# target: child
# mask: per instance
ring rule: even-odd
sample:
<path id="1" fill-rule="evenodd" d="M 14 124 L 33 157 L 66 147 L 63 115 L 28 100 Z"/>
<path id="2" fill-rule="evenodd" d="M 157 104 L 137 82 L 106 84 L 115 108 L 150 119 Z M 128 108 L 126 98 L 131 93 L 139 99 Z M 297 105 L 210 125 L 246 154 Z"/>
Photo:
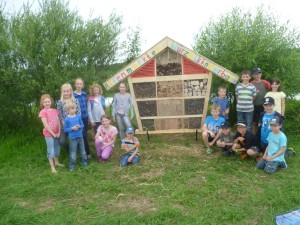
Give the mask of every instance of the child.
<path id="1" fill-rule="evenodd" d="M 255 133 L 257 126 L 260 114 L 265 111 L 264 110 L 263 104 L 264 102 L 264 97 L 267 92 L 267 90 L 271 90 L 271 86 L 269 82 L 260 78 L 262 77 L 262 72 L 260 68 L 256 68 L 252 70 L 253 79 L 251 82 L 251 84 L 255 85 L 256 89 L 256 97 L 254 100 L 253 105 L 254 103 L 253 122 L 253 133 Z"/>
<path id="2" fill-rule="evenodd" d="M 109 116 L 105 114 L 105 115 L 102 116 L 101 121 L 101 125 L 98 127 L 97 132 L 95 138 L 95 143 L 96 153 L 98 157 L 98 159 L 100 163 L 104 163 L 109 158 L 114 147 L 114 145 L 116 138 L 117 132 L 118 134 L 117 128 L 111 125 L 111 121 Z"/>
<path id="3" fill-rule="evenodd" d="M 76 89 L 73 94 L 74 94 L 74 96 L 78 101 L 80 105 L 81 113 L 81 117 L 84 125 L 83 132 L 83 137 L 85 148 L 85 149 L 87 156 L 88 159 L 91 159 L 91 155 L 88 140 L 88 120 L 87 103 L 86 92 L 82 90 L 84 87 L 84 82 L 82 78 L 77 78 L 76 80 L 75 78 L 74 84 Z"/>
<path id="4" fill-rule="evenodd" d="M 248 155 L 252 156 L 256 156 L 260 150 L 260 146 L 259 141 L 257 138 L 251 131 L 247 130 L 247 126 L 245 122 L 243 121 L 238 121 L 236 125 L 237 127 L 237 132 L 234 138 L 232 149 L 232 151 L 234 151 L 237 153 L 241 153 L 240 158 L 241 159 L 245 159 Z"/>
<path id="5" fill-rule="evenodd" d="M 134 136 L 134 132 L 132 127 L 127 127 L 126 130 L 126 136 L 122 141 L 122 143 L 121 148 L 125 150 L 127 152 L 121 157 L 120 162 L 120 166 L 123 167 L 127 166 L 129 164 L 127 163 L 132 163 L 133 165 L 139 163 L 139 148 L 140 144 L 138 139 Z"/>
<path id="6" fill-rule="evenodd" d="M 130 94 L 126 92 L 126 87 L 125 83 L 120 83 L 119 88 L 120 92 L 115 94 L 114 97 L 113 101 L 112 114 L 113 120 L 117 119 L 121 141 L 125 136 L 123 123 L 125 123 L 126 127 L 131 127 L 131 123 L 130 120 L 132 120 L 134 116 L 132 98 Z M 130 118 L 129 120 L 128 114 L 129 108 L 130 110 Z"/>
<path id="7" fill-rule="evenodd" d="M 267 139 L 269 144 L 268 145 L 262 159 L 259 160 L 257 164 L 257 168 L 263 169 L 265 172 L 270 174 L 275 172 L 277 170 L 278 166 L 286 170 L 287 166 L 287 165 L 284 158 L 284 155 L 287 144 L 287 139 L 284 133 L 280 131 L 281 126 L 282 122 L 280 118 L 281 117 L 275 116 L 270 120 L 270 124 L 272 132 L 268 135 Z"/>
<path id="8" fill-rule="evenodd" d="M 256 135 L 259 139 L 261 143 L 261 147 L 263 154 L 268 144 L 267 138 L 269 134 L 271 131 L 269 122 L 274 116 L 278 116 L 281 120 L 281 123 L 284 119 L 284 117 L 280 114 L 278 112 L 274 111 L 275 102 L 273 98 L 271 97 L 266 97 L 264 100 L 264 105 L 263 103 L 264 108 L 264 112 L 260 114 L 258 126 L 258 129 Z"/>
<path id="9" fill-rule="evenodd" d="M 237 102 L 236 111 L 237 109 L 237 120 L 240 121 L 244 121 L 247 125 L 247 130 L 252 133 L 253 112 L 254 108 L 253 103 L 254 98 L 255 100 L 256 92 L 256 87 L 252 84 L 249 83 L 250 78 L 251 80 L 251 75 L 250 71 L 246 70 L 244 70 L 243 72 L 242 70 L 242 75 L 241 80 L 242 78 L 242 83 L 237 84 L 235 91 Z"/>
<path id="10" fill-rule="evenodd" d="M 230 118 L 228 117 L 229 111 L 229 102 L 227 98 L 226 97 L 226 87 L 224 86 L 219 86 L 218 89 L 218 97 L 214 98 L 213 103 L 218 104 L 221 106 L 221 111 L 219 116 L 227 120 Z"/>
<path id="11" fill-rule="evenodd" d="M 96 135 L 97 130 L 101 123 L 101 119 L 102 117 L 105 113 L 105 100 L 103 96 L 102 95 L 102 91 L 103 93 L 101 86 L 97 84 L 93 84 L 90 88 L 90 95 L 88 99 L 88 105 L 87 103 L 88 109 L 88 115 L 91 125 L 92 125 L 93 137 L 94 138 L 95 133 Z"/>
<path id="12" fill-rule="evenodd" d="M 66 83 L 62 85 L 61 90 L 61 98 L 57 103 L 57 109 L 59 113 L 59 117 L 61 124 L 60 141 L 60 145 L 63 146 L 68 152 L 69 147 L 66 143 L 67 134 L 68 133 L 64 132 L 64 122 L 67 115 L 67 111 L 65 107 L 67 103 L 75 103 L 76 105 L 76 114 L 80 115 L 81 113 L 80 105 L 77 99 L 75 99 L 73 95 L 73 91 L 72 86 L 68 83 Z"/>
<path id="13" fill-rule="evenodd" d="M 58 158 L 60 154 L 59 138 L 60 134 L 60 124 L 58 115 L 58 111 L 55 109 L 51 108 L 51 105 L 53 101 L 49 94 L 45 94 L 43 96 L 42 94 L 40 101 L 40 105 L 42 110 L 40 111 L 39 116 L 41 119 L 44 126 L 43 133 L 44 136 L 46 141 L 48 158 L 52 173 L 57 173 L 55 166 L 59 166 L 62 167 L 65 165 L 60 164 Z"/>
<path id="14" fill-rule="evenodd" d="M 84 125 L 82 121 L 81 116 L 76 114 L 76 104 L 74 103 L 69 103 L 66 105 L 66 109 L 68 113 L 67 117 L 65 119 L 64 127 L 64 131 L 69 134 L 69 141 L 70 163 L 70 168 L 69 166 L 70 171 L 73 171 L 75 167 L 76 163 L 77 153 L 77 149 L 79 150 L 80 154 L 81 160 L 83 167 L 87 167 L 87 157 L 84 146 L 83 135 L 82 131 L 84 127 Z"/>
<path id="15" fill-rule="evenodd" d="M 234 135 L 231 131 L 231 126 L 229 122 L 230 121 L 226 121 L 221 124 L 221 133 L 219 138 L 217 142 L 217 146 L 221 148 L 224 156 L 234 156 L 235 154 L 232 150 L 233 141 L 234 139 Z"/>
<path id="16" fill-rule="evenodd" d="M 275 102 L 274 112 L 275 111 L 276 111 L 282 115 L 284 116 L 285 112 L 285 102 L 286 94 L 283 92 L 281 90 L 280 80 L 276 78 L 272 78 L 271 81 L 271 86 L 272 90 L 265 95 L 265 97 L 270 97 L 274 98 Z"/>
<path id="17" fill-rule="evenodd" d="M 225 121 L 224 118 L 219 117 L 219 116 L 221 109 L 220 105 L 216 104 L 212 104 L 210 111 L 212 116 L 208 116 L 205 121 L 205 122 L 202 127 L 202 138 L 205 145 L 207 149 L 206 148 L 206 153 L 211 155 L 212 151 L 210 147 L 211 146 L 217 141 L 220 134 L 220 130 L 221 124 Z"/>

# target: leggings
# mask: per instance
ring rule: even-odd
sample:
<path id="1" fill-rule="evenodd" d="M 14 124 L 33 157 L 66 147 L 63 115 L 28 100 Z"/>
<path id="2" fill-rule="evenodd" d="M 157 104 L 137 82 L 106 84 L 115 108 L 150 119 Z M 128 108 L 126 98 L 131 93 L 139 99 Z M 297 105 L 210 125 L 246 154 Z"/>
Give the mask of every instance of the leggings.
<path id="1" fill-rule="evenodd" d="M 103 149 L 103 150 L 101 149 L 103 145 L 103 142 L 101 142 L 97 139 L 96 138 L 95 143 L 96 153 L 99 159 L 105 159 L 105 160 L 109 158 L 114 147 L 112 146 L 108 146 Z"/>

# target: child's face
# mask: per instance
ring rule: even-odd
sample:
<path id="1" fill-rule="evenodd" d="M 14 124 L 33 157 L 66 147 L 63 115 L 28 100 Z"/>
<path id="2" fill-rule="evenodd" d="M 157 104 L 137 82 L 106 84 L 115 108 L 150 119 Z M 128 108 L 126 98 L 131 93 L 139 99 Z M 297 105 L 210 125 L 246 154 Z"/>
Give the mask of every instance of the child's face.
<path id="1" fill-rule="evenodd" d="M 272 90 L 273 90 L 277 91 L 280 85 L 281 84 L 279 84 L 275 82 L 274 81 L 271 85 Z"/>
<path id="2" fill-rule="evenodd" d="M 254 80 L 260 80 L 262 75 L 262 73 L 255 73 L 253 76 Z"/>
<path id="3" fill-rule="evenodd" d="M 119 88 L 120 92 L 124 93 L 126 90 L 126 86 L 124 84 L 120 84 Z"/>
<path id="4" fill-rule="evenodd" d="M 211 115 L 215 118 L 217 118 L 219 115 L 220 111 L 216 109 L 212 109 L 211 111 Z"/>
<path id="5" fill-rule="evenodd" d="M 65 98 L 70 98 L 71 96 L 71 90 L 68 88 L 64 88 L 62 91 L 64 99 Z"/>
<path id="6" fill-rule="evenodd" d="M 249 74 L 242 74 L 242 78 L 241 76 L 242 81 L 246 83 L 249 82 L 249 81 L 251 78 Z"/>
<path id="7" fill-rule="evenodd" d="M 68 113 L 70 115 L 74 115 L 76 112 L 76 108 L 69 108 Z"/>
<path id="8" fill-rule="evenodd" d="M 237 126 L 237 130 L 240 134 L 244 135 L 245 134 L 247 130 L 245 126 Z"/>
<path id="9" fill-rule="evenodd" d="M 218 94 L 220 98 L 224 98 L 226 95 L 226 89 L 220 89 L 218 92 Z"/>
<path id="10" fill-rule="evenodd" d="M 127 138 L 132 138 L 133 134 L 134 133 L 126 133 Z"/>
<path id="11" fill-rule="evenodd" d="M 272 104 L 267 104 L 265 105 L 266 104 L 263 105 L 264 107 L 265 112 L 270 113 L 272 113 L 274 108 L 274 105 Z"/>
<path id="12" fill-rule="evenodd" d="M 96 87 L 92 89 L 92 91 L 94 96 L 98 96 L 100 93 L 100 92 L 99 88 Z"/>
<path id="13" fill-rule="evenodd" d="M 280 131 L 282 125 L 276 125 L 278 126 L 274 125 L 270 125 L 270 128 L 272 132 L 277 133 Z"/>
<path id="14" fill-rule="evenodd" d="M 106 118 L 102 118 L 102 122 L 101 120 L 103 126 L 106 127 L 108 127 L 110 124 L 110 120 Z"/>
<path id="15" fill-rule="evenodd" d="M 231 128 L 222 128 L 221 130 L 223 134 L 228 135 L 231 130 Z"/>
<path id="16" fill-rule="evenodd" d="M 51 100 L 49 98 L 45 98 L 43 102 L 43 106 L 44 108 L 49 109 L 51 106 Z"/>
<path id="17" fill-rule="evenodd" d="M 82 81 L 83 80 L 77 79 L 79 80 L 76 80 L 75 84 L 76 90 L 82 91 L 81 90 L 83 89 L 84 85 Z"/>

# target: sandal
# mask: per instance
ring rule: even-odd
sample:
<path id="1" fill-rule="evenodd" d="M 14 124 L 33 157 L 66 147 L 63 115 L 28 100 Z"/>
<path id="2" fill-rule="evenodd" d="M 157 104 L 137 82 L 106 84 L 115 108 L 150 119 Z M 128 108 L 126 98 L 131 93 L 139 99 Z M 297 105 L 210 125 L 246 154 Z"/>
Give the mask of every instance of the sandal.
<path id="1" fill-rule="evenodd" d="M 51 169 L 52 174 L 53 173 L 57 173 L 57 171 L 54 167 L 53 169 Z"/>
<path id="2" fill-rule="evenodd" d="M 65 167 L 63 166 L 65 165 L 58 163 L 56 164 L 54 165 L 56 166 L 61 167 Z"/>

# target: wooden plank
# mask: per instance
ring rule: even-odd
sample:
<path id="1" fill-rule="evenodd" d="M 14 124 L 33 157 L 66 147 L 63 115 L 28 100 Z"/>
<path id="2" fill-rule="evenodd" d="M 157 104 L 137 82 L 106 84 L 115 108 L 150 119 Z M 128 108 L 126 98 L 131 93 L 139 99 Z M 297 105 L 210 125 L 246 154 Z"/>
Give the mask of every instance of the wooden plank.
<path id="1" fill-rule="evenodd" d="M 150 131 L 149 129 L 148 133 L 151 134 L 160 134 L 177 133 L 194 133 L 198 130 L 199 133 L 203 132 L 202 131 L 201 129 L 174 129 L 170 130 L 164 130 Z M 135 130 L 135 134 L 147 134 L 147 131 Z"/>
<path id="2" fill-rule="evenodd" d="M 132 83 L 140 83 L 157 81 L 167 81 L 182 80 L 186 80 L 203 79 L 207 79 L 212 77 L 211 73 L 209 74 L 195 74 L 191 75 L 177 76 L 163 76 L 152 78 L 148 77 L 138 78 L 132 78 Z"/>
<path id="3" fill-rule="evenodd" d="M 154 116 L 142 117 L 138 117 L 141 119 L 160 119 L 175 118 L 190 118 L 199 117 L 203 117 L 203 114 L 196 114 L 194 115 L 183 115 L 177 116 L 179 115 L 175 116 Z"/>
<path id="4" fill-rule="evenodd" d="M 210 78 L 208 79 L 207 90 L 206 99 L 204 104 L 203 115 L 202 119 L 201 126 L 203 125 L 207 116 L 207 113 L 209 100 L 211 88 L 211 84 L 212 80 L 210 75 Z"/>
<path id="5" fill-rule="evenodd" d="M 202 99 L 207 97 L 205 96 L 187 96 L 185 97 L 172 97 L 156 98 L 137 98 L 134 100 L 138 101 L 142 101 L 157 100 L 168 100 L 183 99 Z"/>

